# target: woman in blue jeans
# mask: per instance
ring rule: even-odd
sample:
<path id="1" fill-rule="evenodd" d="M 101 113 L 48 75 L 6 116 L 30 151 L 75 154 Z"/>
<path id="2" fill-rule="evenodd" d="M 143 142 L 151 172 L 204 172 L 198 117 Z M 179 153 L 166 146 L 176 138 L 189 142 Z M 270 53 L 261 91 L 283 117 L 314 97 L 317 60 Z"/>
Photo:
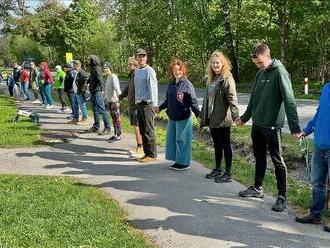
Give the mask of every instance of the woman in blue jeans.
<path id="1" fill-rule="evenodd" d="M 190 167 L 191 157 L 192 127 L 191 112 L 195 114 L 196 118 L 199 114 L 199 109 L 198 102 L 193 85 L 187 78 L 187 67 L 185 63 L 178 59 L 173 59 L 170 65 L 170 72 L 174 80 L 168 85 L 165 101 L 154 111 L 157 113 L 165 109 L 169 118 L 167 127 L 166 142 L 166 146 L 165 159 L 174 161 L 176 162 L 169 168 L 175 170 L 185 170 Z"/>
<path id="2" fill-rule="evenodd" d="M 46 104 L 45 108 L 49 109 L 53 107 L 53 100 L 51 95 L 53 82 L 54 82 L 53 78 L 48 68 L 48 66 L 46 62 L 41 62 L 40 65 L 41 70 L 40 75 L 40 82 L 42 86 L 42 90 L 45 97 L 46 103 Z"/>

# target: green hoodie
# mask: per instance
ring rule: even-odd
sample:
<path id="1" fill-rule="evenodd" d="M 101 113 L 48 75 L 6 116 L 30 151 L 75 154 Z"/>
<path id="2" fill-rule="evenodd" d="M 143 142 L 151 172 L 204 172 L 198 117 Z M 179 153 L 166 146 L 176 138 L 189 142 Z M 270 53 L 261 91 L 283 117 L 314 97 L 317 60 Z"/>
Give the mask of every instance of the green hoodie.
<path id="1" fill-rule="evenodd" d="M 282 63 L 278 60 L 274 59 L 270 67 L 264 70 L 260 70 L 256 75 L 251 94 L 248 106 L 244 114 L 242 115 L 241 119 L 245 124 L 252 116 L 253 125 L 270 128 L 283 128 L 285 115 L 286 114 L 291 133 L 296 133 L 300 132 L 299 121 L 295 102 L 291 83 L 291 79 L 289 74 Z"/>
<path id="2" fill-rule="evenodd" d="M 53 87 L 56 89 L 63 89 L 64 87 L 64 80 L 66 76 L 66 74 L 62 69 L 58 69 L 58 72 L 57 70 L 54 80 L 55 78 L 55 81 Z"/>

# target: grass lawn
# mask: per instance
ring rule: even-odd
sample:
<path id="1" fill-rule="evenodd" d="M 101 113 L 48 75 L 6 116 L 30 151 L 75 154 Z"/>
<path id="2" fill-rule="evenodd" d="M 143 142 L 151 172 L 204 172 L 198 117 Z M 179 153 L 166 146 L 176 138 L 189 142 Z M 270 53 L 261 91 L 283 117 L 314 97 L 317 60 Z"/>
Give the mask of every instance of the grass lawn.
<path id="1" fill-rule="evenodd" d="M 14 101 L 9 98 L 4 96 L 0 96 L 0 131 L 1 135 L 0 136 L 0 147 L 12 147 L 31 146 L 37 144 L 39 140 L 40 130 L 36 125 L 31 122 L 29 118 L 25 117 L 20 117 L 20 122 L 12 122 L 13 117 L 15 117 L 17 112 L 17 108 Z"/>
<path id="2" fill-rule="evenodd" d="M 116 201 L 112 200 L 103 192 L 94 187 L 79 183 L 68 177 L 19 176 L 0 175 L 0 180 L 0 247 L 8 247 L 12 248 L 21 247 L 58 247 L 82 247 L 86 248 L 103 247 L 155 247 L 146 238 L 142 233 L 132 228 L 125 220 L 125 214 L 119 207 Z"/>

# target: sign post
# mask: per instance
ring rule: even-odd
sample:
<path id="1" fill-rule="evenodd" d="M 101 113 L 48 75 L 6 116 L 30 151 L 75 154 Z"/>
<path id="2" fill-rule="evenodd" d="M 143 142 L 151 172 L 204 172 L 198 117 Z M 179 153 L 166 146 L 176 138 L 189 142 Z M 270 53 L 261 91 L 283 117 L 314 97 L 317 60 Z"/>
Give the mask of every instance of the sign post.
<path id="1" fill-rule="evenodd" d="M 67 63 L 71 64 L 73 60 L 73 54 L 71 53 L 66 53 L 66 63 Z"/>

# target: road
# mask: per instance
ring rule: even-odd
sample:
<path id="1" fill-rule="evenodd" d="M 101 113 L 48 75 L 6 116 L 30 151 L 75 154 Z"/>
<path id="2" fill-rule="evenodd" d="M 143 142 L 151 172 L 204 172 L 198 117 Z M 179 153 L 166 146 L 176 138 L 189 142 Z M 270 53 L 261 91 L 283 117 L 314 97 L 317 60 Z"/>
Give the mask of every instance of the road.
<path id="1" fill-rule="evenodd" d="M 308 122 L 314 115 L 316 111 L 318 105 L 318 101 L 314 100 L 296 99 L 297 108 L 300 121 L 300 124 L 301 128 L 304 128 Z M 245 94 L 240 93 L 238 94 L 239 110 L 242 115 L 245 111 L 247 107 L 250 95 L 249 94 Z M 164 101 L 167 87 L 167 85 L 160 84 L 158 87 L 159 91 L 159 104 L 160 104 Z M 201 107 L 202 103 L 204 95 L 204 89 L 195 89 L 199 102 L 199 103 Z M 288 133 L 290 132 L 288 126 L 287 121 L 285 121 L 285 125 L 283 129 L 284 132 Z M 125 82 L 121 82 L 122 89 L 123 88 L 124 88 L 126 84 Z M 251 121 L 247 123 L 251 125 Z"/>

